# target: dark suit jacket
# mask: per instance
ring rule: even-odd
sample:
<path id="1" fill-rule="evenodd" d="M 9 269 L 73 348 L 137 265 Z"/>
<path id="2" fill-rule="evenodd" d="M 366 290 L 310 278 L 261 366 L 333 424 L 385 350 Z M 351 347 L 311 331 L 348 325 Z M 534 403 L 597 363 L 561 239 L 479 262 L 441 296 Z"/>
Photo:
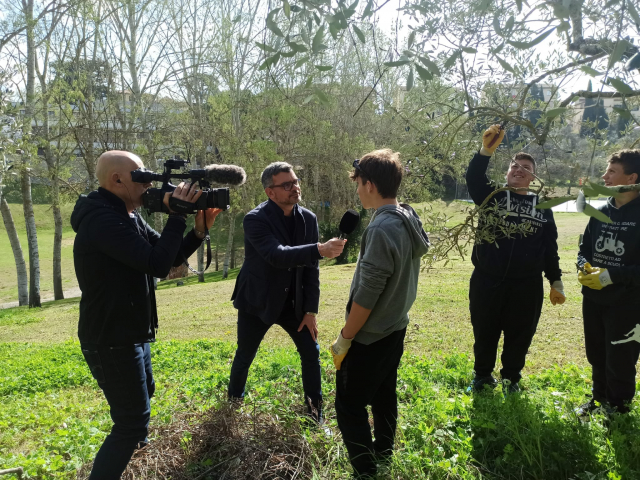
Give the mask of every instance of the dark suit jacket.
<path id="1" fill-rule="evenodd" d="M 293 213 L 295 220 L 295 238 L 291 239 L 284 220 L 284 213 L 280 207 L 269 199 L 258 206 L 247 214 L 243 221 L 245 240 L 245 260 L 237 279 L 232 298 L 235 308 L 260 317 L 265 324 L 273 324 L 281 314 L 295 275 L 296 290 L 295 295 L 296 316 L 301 320 L 305 312 L 318 312 L 320 290 L 319 285 L 319 254 L 317 244 L 319 237 L 317 220 L 314 213 L 298 205 L 294 206 Z"/>

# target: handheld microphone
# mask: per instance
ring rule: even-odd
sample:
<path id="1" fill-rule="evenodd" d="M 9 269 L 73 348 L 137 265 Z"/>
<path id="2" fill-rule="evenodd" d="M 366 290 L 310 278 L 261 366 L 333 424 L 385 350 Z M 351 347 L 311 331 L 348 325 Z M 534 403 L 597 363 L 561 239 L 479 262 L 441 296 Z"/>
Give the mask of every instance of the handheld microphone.
<path id="1" fill-rule="evenodd" d="M 190 173 L 196 176 L 201 176 L 206 180 L 213 183 L 224 185 L 229 185 L 238 186 L 244 184 L 246 180 L 246 173 L 243 168 L 235 165 L 219 165 L 213 164 L 206 166 L 202 169 L 191 170 Z"/>
<path id="2" fill-rule="evenodd" d="M 343 235 L 348 235 L 352 233 L 355 229 L 360 221 L 360 217 L 359 213 L 354 210 L 350 209 L 343 215 L 338 228 L 341 233 L 339 238 L 343 239 Z"/>

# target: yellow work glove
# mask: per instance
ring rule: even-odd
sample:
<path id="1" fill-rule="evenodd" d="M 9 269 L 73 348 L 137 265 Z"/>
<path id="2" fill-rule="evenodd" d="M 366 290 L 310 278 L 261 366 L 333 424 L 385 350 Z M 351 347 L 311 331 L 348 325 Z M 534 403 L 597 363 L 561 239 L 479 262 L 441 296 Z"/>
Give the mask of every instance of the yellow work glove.
<path id="1" fill-rule="evenodd" d="M 598 268 L 593 268 L 589 262 L 586 262 L 583 266 L 583 268 L 587 274 L 593 273 L 598 270 L 600 269 Z"/>
<path id="2" fill-rule="evenodd" d="M 578 274 L 578 279 L 581 284 L 589 288 L 596 290 L 600 290 L 605 287 L 613 283 L 611 279 L 610 274 L 606 268 L 594 268 L 589 265 L 590 273 L 584 274 L 586 273 L 580 272 Z M 583 267 L 587 270 L 587 264 Z"/>
<path id="3" fill-rule="evenodd" d="M 332 353 L 333 360 L 336 370 L 340 370 L 342 362 L 347 354 L 350 347 L 353 339 L 345 339 L 342 335 L 341 331 L 338 337 L 329 348 L 331 355 Z"/>
<path id="4" fill-rule="evenodd" d="M 553 305 L 562 304 L 565 302 L 566 298 L 564 294 L 564 289 L 562 280 L 557 280 L 552 283 L 551 287 L 550 296 L 550 300 Z"/>
<path id="5" fill-rule="evenodd" d="M 483 145 L 480 151 L 481 155 L 491 156 L 495 151 L 501 143 L 505 135 L 505 130 L 499 125 L 493 125 L 487 129 L 483 135 Z"/>

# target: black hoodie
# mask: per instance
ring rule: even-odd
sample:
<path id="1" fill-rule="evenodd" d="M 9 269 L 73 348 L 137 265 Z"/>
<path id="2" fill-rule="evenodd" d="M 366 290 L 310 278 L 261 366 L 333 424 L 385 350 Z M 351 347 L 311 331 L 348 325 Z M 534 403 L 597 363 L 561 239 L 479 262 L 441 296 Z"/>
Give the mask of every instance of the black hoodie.
<path id="1" fill-rule="evenodd" d="M 597 303 L 603 305 L 613 306 L 621 304 L 640 304 L 640 196 L 619 208 L 615 207 L 614 198 L 609 198 L 606 204 L 598 209 L 610 218 L 613 223 L 604 223 L 592 217 L 586 227 L 578 253 L 578 264 L 582 266 L 588 261 L 593 267 L 603 267 L 609 271 L 612 283 L 600 290 L 596 290 L 585 287 L 581 288 L 583 295 Z"/>
<path id="2" fill-rule="evenodd" d="M 74 244 L 74 264 L 79 286 L 82 292 L 78 333 L 81 343 L 110 346 L 120 346 L 154 341 L 158 322 L 153 281 L 153 277 L 166 277 L 172 265 L 178 265 L 198 248 L 201 242 L 192 231 L 183 238 L 186 223 L 182 217 L 170 216 L 161 235 L 154 230 L 137 214 L 129 215 L 123 201 L 107 190 L 101 188 L 78 199 L 71 217 L 72 228 L 77 233 Z"/>
<path id="3" fill-rule="evenodd" d="M 503 190 L 490 199 L 489 205 L 499 204 L 501 221 L 514 224 L 530 223 L 533 231 L 524 237 L 519 235 L 513 238 L 499 238 L 496 243 L 476 243 L 473 248 L 472 259 L 474 266 L 490 276 L 498 278 L 522 278 L 538 275 L 543 272 L 550 283 L 561 279 L 557 241 L 557 230 L 551 209 L 540 210 L 535 208 L 539 198 L 535 195 L 522 195 Z M 481 205 L 489 195 L 499 188 L 485 175 L 491 157 L 477 153 L 471 161 L 466 174 L 467 186 L 471 197 L 477 205 Z"/>

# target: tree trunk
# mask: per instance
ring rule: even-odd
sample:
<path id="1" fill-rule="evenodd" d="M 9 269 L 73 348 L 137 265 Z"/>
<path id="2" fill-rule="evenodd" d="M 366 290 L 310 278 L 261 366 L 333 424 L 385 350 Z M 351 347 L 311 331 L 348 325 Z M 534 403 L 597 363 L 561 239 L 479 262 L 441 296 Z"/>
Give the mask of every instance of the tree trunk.
<path id="1" fill-rule="evenodd" d="M 233 243 L 235 226 L 235 217 L 234 213 L 229 212 L 229 233 L 227 246 L 224 259 L 223 266 L 223 273 L 222 278 L 226 279 L 228 276 L 229 265 L 232 247 Z"/>
<path id="2" fill-rule="evenodd" d="M 27 234 L 29 257 L 29 307 L 40 307 L 41 305 L 39 277 L 40 279 L 39 256 L 36 227 L 31 192 L 31 184 L 29 170 L 27 166 L 26 160 L 23 155 L 20 175 L 21 179 L 21 189 L 23 201 L 23 209 Z"/>
<path id="3" fill-rule="evenodd" d="M 62 282 L 61 259 L 61 253 L 62 235 L 63 223 L 58 199 L 53 205 L 54 227 L 53 266 L 54 294 L 54 300 L 60 300 L 64 299 L 64 296 Z M 58 196 L 58 192 L 56 192 L 56 196 Z"/>
<path id="4" fill-rule="evenodd" d="M 6 232 L 7 232 L 13 253 L 16 266 L 18 290 L 18 300 L 20 306 L 27 305 L 29 300 L 28 285 L 28 278 L 25 260 L 20 242 L 9 206 L 3 196 L 0 201 L 0 208 Z"/>
<path id="5" fill-rule="evenodd" d="M 154 229 L 159 233 L 161 233 L 163 229 L 163 213 L 161 212 L 155 212 L 154 215 Z"/>

